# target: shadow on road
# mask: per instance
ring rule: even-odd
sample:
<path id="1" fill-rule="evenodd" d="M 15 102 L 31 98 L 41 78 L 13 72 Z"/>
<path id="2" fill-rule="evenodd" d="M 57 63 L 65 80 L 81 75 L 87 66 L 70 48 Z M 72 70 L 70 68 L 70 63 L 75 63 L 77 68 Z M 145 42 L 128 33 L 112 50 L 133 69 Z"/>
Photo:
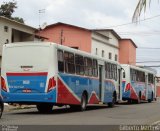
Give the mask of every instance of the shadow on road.
<path id="1" fill-rule="evenodd" d="M 150 102 L 152 103 L 148 103 L 147 101 L 142 101 L 142 102 L 138 104 L 135 102 L 129 103 L 127 102 L 117 103 L 117 105 L 138 105 L 147 104 L 151 104 L 155 102 L 156 101 Z"/>
<path id="2" fill-rule="evenodd" d="M 105 110 L 103 109 L 110 110 L 110 109 L 113 110 L 115 108 L 120 108 L 121 104 L 123 107 L 124 105 L 128 106 L 126 105 L 133 106 L 137 105 L 152 104 L 156 102 L 149 103 L 144 101 L 139 104 L 133 103 L 131 104 L 127 102 L 118 103 L 112 108 L 110 108 L 106 105 L 99 105 L 87 106 L 87 108 L 85 112 L 89 111 L 98 110 Z M 60 107 L 56 108 L 58 107 L 53 108 L 53 111 L 50 113 L 45 113 L 46 116 L 48 114 L 49 115 L 53 114 L 58 115 L 70 113 L 77 113 L 82 111 L 80 111 L 71 109 L 69 106 L 62 106 L 64 107 Z M 38 115 L 42 114 L 43 115 L 42 113 L 38 112 L 36 108 L 32 108 L 30 109 L 26 109 L 18 110 L 14 111 L 16 110 L 12 111 L 14 112 L 10 111 L 10 115 L 30 115 L 35 114 L 33 115 Z"/>
<path id="3" fill-rule="evenodd" d="M 83 111 L 74 110 L 68 107 L 64 107 L 62 108 L 58 108 L 54 109 L 53 107 L 53 111 L 50 113 L 44 113 L 45 115 L 58 114 L 60 115 L 61 114 L 74 113 L 81 112 Z M 14 111 L 15 112 L 10 112 L 11 115 L 23 115 L 21 114 L 26 115 L 30 115 L 35 114 L 33 115 L 38 115 L 42 114 L 43 115 L 42 113 L 38 112 L 36 108 L 31 108 L 33 109 L 29 109 L 29 112 L 27 109 L 23 110 L 17 110 L 16 112 Z M 110 108 L 106 105 L 105 107 L 105 105 L 97 106 L 93 105 L 95 106 L 87 106 L 87 107 L 86 111 L 83 112 L 85 112 L 95 110 L 100 110 L 107 109 L 105 110 L 109 109 L 113 109 L 118 107 L 118 105 L 116 105 L 112 108 Z"/>

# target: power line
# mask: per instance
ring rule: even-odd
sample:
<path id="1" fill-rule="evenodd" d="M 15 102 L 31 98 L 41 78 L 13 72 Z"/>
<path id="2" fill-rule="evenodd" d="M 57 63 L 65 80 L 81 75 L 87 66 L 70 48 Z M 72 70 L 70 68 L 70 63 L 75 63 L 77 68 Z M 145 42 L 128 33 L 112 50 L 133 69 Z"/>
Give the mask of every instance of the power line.
<path id="1" fill-rule="evenodd" d="M 157 47 L 152 48 L 154 47 L 138 47 L 138 49 L 154 49 L 159 50 L 160 48 L 159 47 L 155 48 Z"/>
<path id="2" fill-rule="evenodd" d="M 144 19 L 138 20 L 134 22 L 131 22 L 118 25 L 107 27 L 105 28 L 110 28 L 124 26 L 134 24 L 140 22 L 146 21 L 152 19 L 159 17 L 160 17 L 160 14 L 152 17 L 149 17 Z"/>
<path id="3" fill-rule="evenodd" d="M 135 63 L 160 63 L 160 61 L 138 61 Z"/>

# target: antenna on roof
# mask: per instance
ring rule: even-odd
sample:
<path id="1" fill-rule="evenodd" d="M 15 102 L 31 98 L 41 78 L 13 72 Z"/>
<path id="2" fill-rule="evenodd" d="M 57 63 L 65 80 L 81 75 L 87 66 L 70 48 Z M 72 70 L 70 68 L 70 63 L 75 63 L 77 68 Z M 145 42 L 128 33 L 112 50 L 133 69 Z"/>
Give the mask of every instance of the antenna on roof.
<path id="1" fill-rule="evenodd" d="M 42 28 L 42 30 L 46 28 L 47 24 L 45 21 L 40 27 L 41 30 Z"/>
<path id="2" fill-rule="evenodd" d="M 43 30 L 46 26 L 46 23 L 43 23 L 42 26 L 40 25 L 41 23 L 40 19 L 41 21 L 40 17 L 42 13 L 45 13 L 45 9 L 40 9 L 39 11 L 38 9 L 39 17 L 39 30 L 38 28 L 39 39 L 40 41 L 40 32 L 42 28 Z"/>

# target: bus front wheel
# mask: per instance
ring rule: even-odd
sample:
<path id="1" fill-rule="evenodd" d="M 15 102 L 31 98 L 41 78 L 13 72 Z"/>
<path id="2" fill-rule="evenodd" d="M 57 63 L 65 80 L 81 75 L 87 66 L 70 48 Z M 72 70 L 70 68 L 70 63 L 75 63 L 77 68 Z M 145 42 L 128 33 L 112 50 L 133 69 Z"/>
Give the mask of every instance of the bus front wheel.
<path id="1" fill-rule="evenodd" d="M 47 104 L 49 103 L 45 104 L 47 103 L 43 104 L 37 104 L 37 110 L 41 113 L 51 113 L 53 108 L 53 105 L 51 104 Z"/>
<path id="2" fill-rule="evenodd" d="M 80 109 L 81 111 L 85 111 L 86 110 L 87 102 L 87 97 L 84 93 L 81 98 L 81 102 Z"/>
<path id="3" fill-rule="evenodd" d="M 136 104 L 140 104 L 141 102 L 141 92 L 139 92 L 138 99 L 137 97 Z"/>
<path id="4" fill-rule="evenodd" d="M 148 99 L 148 101 L 150 104 L 153 100 L 153 91 L 150 99 Z"/>
<path id="5" fill-rule="evenodd" d="M 87 96 L 84 92 L 81 98 L 81 102 L 80 105 L 70 105 L 71 110 L 78 111 L 85 111 L 86 110 L 87 102 Z"/>
<path id="6" fill-rule="evenodd" d="M 116 102 L 116 93 L 113 93 L 112 102 L 110 102 L 109 101 L 108 106 L 112 108 L 112 106 L 113 108 Z"/>

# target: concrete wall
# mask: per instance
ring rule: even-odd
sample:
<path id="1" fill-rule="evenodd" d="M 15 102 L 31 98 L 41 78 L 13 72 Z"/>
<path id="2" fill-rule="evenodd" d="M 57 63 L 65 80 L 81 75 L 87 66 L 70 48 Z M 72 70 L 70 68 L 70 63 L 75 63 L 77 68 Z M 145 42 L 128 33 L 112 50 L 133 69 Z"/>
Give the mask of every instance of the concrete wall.
<path id="1" fill-rule="evenodd" d="M 16 22 L 0 17 L 0 56 L 2 51 L 2 46 L 6 41 L 6 39 L 8 39 L 10 43 L 12 40 L 12 30 L 15 29 L 15 30 L 23 32 L 34 36 L 35 32 L 35 29 L 32 28 L 23 24 L 20 24 Z M 4 30 L 4 26 L 7 26 L 8 28 L 8 32 L 5 32 Z M 16 35 L 15 37 L 16 41 L 20 41 L 20 40 Z M 17 35 L 21 35 L 18 33 L 17 31 Z M 28 40 L 27 38 L 26 40 Z M 29 40 L 31 40 L 30 38 Z M 34 40 L 33 38 L 32 40 Z"/>
<path id="2" fill-rule="evenodd" d="M 119 62 L 122 64 L 127 64 L 136 65 L 136 48 L 131 41 L 132 40 L 124 39 L 123 41 L 123 39 L 119 41 Z"/>
<path id="3" fill-rule="evenodd" d="M 61 44 L 61 37 L 62 39 L 62 45 L 68 46 L 71 47 L 78 47 L 80 51 L 81 50 L 88 52 L 91 52 L 91 32 L 89 31 L 74 27 L 61 24 L 60 25 L 52 26 L 49 27 L 40 32 L 40 36 L 41 35 L 45 37 L 50 38 L 46 41 L 54 42 L 60 44 Z"/>

